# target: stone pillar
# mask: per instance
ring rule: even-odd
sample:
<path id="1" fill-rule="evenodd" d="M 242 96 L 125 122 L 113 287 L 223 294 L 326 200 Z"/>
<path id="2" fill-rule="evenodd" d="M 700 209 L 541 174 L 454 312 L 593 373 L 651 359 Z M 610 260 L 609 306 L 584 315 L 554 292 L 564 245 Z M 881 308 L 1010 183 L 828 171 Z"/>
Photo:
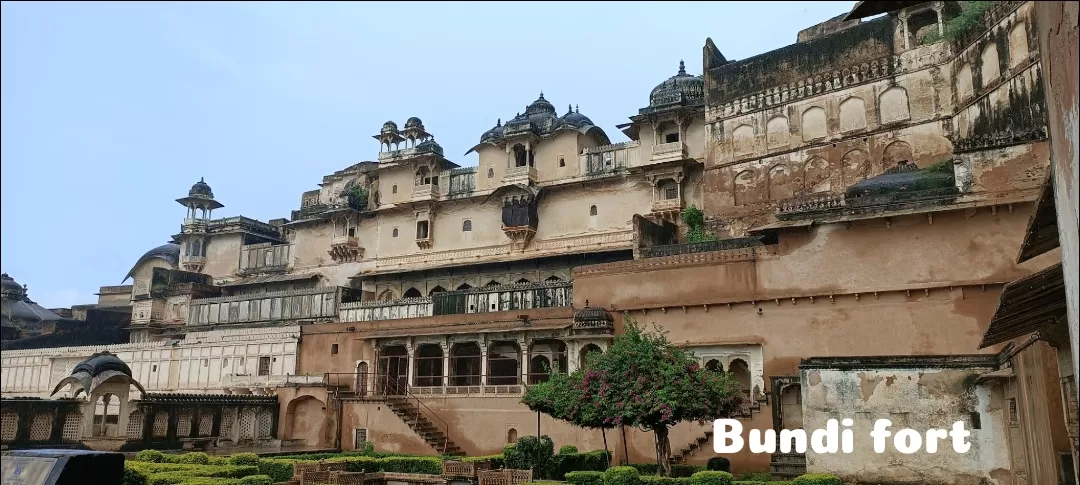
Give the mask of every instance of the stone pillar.
<path id="1" fill-rule="evenodd" d="M 442 386 L 445 387 L 450 385 L 450 379 L 449 381 L 450 371 L 450 346 L 445 342 L 440 344 L 443 350 L 442 381 Z"/>
<path id="2" fill-rule="evenodd" d="M 483 342 L 479 342 L 481 350 L 480 357 L 481 355 L 481 372 L 480 385 L 482 386 L 487 384 L 488 380 L 487 376 L 488 370 L 488 348 Z"/>
<path id="3" fill-rule="evenodd" d="M 406 386 L 414 386 L 415 366 L 414 358 L 415 352 L 415 347 L 412 345 L 406 345 L 407 353 L 407 382 Z"/>
<path id="4" fill-rule="evenodd" d="M 530 351 L 529 347 L 531 342 L 527 339 L 518 343 L 521 348 L 521 384 L 526 385 L 529 383 L 528 378 L 530 363 Z"/>
<path id="5" fill-rule="evenodd" d="M 906 11 L 901 11 L 898 16 L 902 26 L 903 44 L 905 50 L 910 49 L 909 40 L 908 15 Z"/>
<path id="6" fill-rule="evenodd" d="M 939 36 L 944 35 L 944 29 L 943 14 L 944 2 L 938 1 L 933 3 L 932 7 L 935 12 L 937 21 L 937 27 Z"/>

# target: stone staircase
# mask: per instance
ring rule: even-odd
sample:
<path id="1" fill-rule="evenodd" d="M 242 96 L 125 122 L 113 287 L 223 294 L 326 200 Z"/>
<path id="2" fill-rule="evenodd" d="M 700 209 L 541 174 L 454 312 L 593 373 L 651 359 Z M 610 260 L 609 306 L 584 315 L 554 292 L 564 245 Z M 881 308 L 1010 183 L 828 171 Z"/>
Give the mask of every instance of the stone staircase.
<path id="1" fill-rule="evenodd" d="M 464 456 L 464 452 L 451 440 L 447 437 L 443 430 L 424 415 L 415 399 L 410 399 L 403 397 L 387 397 L 385 401 L 388 407 L 405 423 L 439 453 L 446 456 Z"/>
<path id="2" fill-rule="evenodd" d="M 781 453 L 777 452 L 772 454 L 770 458 L 770 472 L 774 479 L 779 480 L 791 480 L 801 475 L 806 474 L 806 458 L 804 453 Z"/>
<path id="3" fill-rule="evenodd" d="M 695 440 L 676 452 L 674 449 L 669 463 L 676 464 L 684 463 L 697 452 L 703 449 L 711 440 L 713 435 L 713 431 L 705 431 L 702 436 L 697 437 Z M 753 413 L 761 410 L 761 404 L 767 401 L 763 396 L 757 398 L 748 400 L 741 408 L 740 413 L 732 417 L 740 419 L 749 419 L 753 417 Z"/>

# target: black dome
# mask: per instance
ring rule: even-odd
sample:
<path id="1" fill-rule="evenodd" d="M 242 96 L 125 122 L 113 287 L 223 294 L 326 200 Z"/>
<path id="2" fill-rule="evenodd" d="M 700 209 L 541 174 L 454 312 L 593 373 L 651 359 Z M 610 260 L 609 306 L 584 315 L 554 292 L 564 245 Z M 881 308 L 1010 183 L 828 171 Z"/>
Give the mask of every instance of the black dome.
<path id="1" fill-rule="evenodd" d="M 124 279 L 124 281 L 132 277 L 135 270 L 138 266 L 147 261 L 153 259 L 161 259 L 167 262 L 171 265 L 175 266 L 179 264 L 180 250 L 180 245 L 173 243 L 168 243 L 152 249 L 148 251 L 138 259 Z"/>
<path id="2" fill-rule="evenodd" d="M 200 181 L 194 184 L 189 191 L 189 197 L 199 197 L 212 198 L 214 197 L 210 186 L 206 184 L 203 178 L 200 178 Z"/>
<path id="3" fill-rule="evenodd" d="M 398 127 L 396 123 L 392 121 L 387 121 L 382 125 L 381 133 L 398 133 Z"/>
<path id="4" fill-rule="evenodd" d="M 75 374 L 81 371 L 89 374 L 90 376 L 95 377 L 106 371 L 117 371 L 129 376 L 133 375 L 129 366 L 115 355 L 106 351 L 94 354 L 90 357 L 76 365 L 70 374 Z"/>
<path id="5" fill-rule="evenodd" d="M 417 117 L 409 117 L 404 126 L 406 129 L 413 128 L 418 128 L 423 129 L 424 127 L 421 119 Z"/>
<path id="6" fill-rule="evenodd" d="M 650 107 L 658 107 L 672 105 L 695 105 L 704 103 L 704 81 L 702 77 L 690 75 L 686 73 L 684 61 L 680 61 L 680 66 L 677 74 L 656 86 L 650 94 Z"/>
<path id="7" fill-rule="evenodd" d="M 526 116 L 530 116 L 540 114 L 548 114 L 555 115 L 556 111 L 555 106 L 545 99 L 543 94 L 541 91 L 539 98 L 531 104 L 527 106 L 525 113 Z"/>
<path id="8" fill-rule="evenodd" d="M 7 273 L 3 273 L 0 277 L 0 294 L 4 299 L 13 300 L 22 300 L 25 296 L 23 287 L 13 280 Z"/>
<path id="9" fill-rule="evenodd" d="M 504 130 L 500 118 L 497 122 L 496 126 L 484 133 L 481 137 L 481 143 L 490 141 L 494 141 L 502 138 Z"/>
<path id="10" fill-rule="evenodd" d="M 588 306 L 588 301 L 586 301 L 586 307 L 574 313 L 574 319 L 575 324 L 589 323 L 598 324 L 612 324 L 614 320 L 610 313 L 602 308 L 596 308 Z"/>

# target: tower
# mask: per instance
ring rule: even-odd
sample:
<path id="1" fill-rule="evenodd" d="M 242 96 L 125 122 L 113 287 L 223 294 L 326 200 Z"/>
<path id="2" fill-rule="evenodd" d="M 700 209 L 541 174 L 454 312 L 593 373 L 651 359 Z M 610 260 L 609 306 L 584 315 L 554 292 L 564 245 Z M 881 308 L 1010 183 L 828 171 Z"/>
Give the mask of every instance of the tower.
<path id="1" fill-rule="evenodd" d="M 206 262 L 206 246 L 208 242 L 208 225 L 213 210 L 224 206 L 215 200 L 211 188 L 201 177 L 200 181 L 194 184 L 189 191 L 188 196 L 175 200 L 187 209 L 180 236 L 181 252 L 180 262 L 183 269 L 188 271 L 201 272 Z"/>

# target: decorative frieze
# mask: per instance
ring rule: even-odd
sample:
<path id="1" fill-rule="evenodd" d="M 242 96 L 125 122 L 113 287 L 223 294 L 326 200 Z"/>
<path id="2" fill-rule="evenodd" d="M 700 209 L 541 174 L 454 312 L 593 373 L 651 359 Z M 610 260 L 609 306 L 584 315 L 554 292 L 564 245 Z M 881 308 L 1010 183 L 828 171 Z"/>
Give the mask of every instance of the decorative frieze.
<path id="1" fill-rule="evenodd" d="M 465 261 L 473 261 L 507 255 L 512 251 L 506 244 L 463 250 L 441 251 L 429 253 L 377 258 L 374 262 L 377 268 L 384 269 L 415 265 L 435 265 Z M 534 241 L 522 253 L 534 258 L 533 254 L 549 252 L 563 253 L 586 249 L 595 250 L 598 246 L 607 249 L 629 249 L 634 239 L 633 231 L 621 231 L 594 235 Z"/>

